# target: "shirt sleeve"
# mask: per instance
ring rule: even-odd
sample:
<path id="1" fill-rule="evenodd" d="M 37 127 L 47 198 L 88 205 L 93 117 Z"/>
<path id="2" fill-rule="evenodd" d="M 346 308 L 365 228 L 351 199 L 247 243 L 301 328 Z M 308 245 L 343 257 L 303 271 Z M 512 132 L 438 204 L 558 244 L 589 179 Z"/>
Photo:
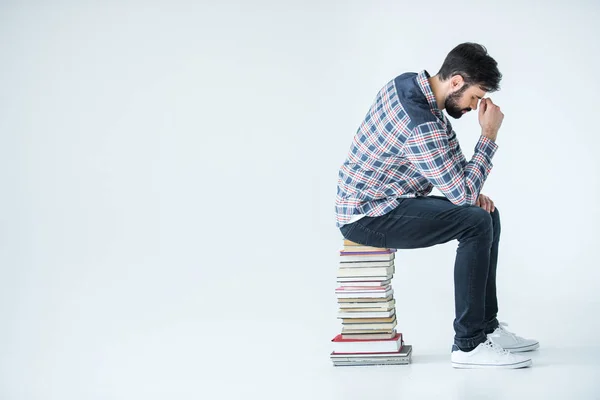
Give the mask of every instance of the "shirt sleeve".
<path id="1" fill-rule="evenodd" d="M 498 147 L 496 143 L 482 135 L 475 147 L 475 151 L 472 159 L 464 164 L 460 160 L 462 153 L 457 158 L 449 140 L 449 136 L 440 122 L 428 122 L 419 125 L 414 128 L 404 146 L 405 153 L 408 159 L 418 170 L 424 176 L 454 204 L 459 205 L 474 205 L 487 177 L 493 166 L 492 159 Z"/>
<path id="2" fill-rule="evenodd" d="M 451 127 L 450 130 L 448 139 L 450 148 L 455 160 L 463 169 L 466 167 L 467 161 L 460 147 L 460 145 L 456 137 L 455 131 Z"/>

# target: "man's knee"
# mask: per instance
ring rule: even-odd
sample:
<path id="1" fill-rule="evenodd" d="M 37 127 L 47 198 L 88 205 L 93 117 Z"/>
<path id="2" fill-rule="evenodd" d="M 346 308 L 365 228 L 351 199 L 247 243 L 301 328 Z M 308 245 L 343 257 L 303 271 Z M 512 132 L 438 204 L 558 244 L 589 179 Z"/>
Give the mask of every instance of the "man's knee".
<path id="1" fill-rule="evenodd" d="M 498 238 L 500 234 L 501 230 L 501 227 L 500 216 L 498 208 L 494 206 L 494 211 L 489 215 L 491 215 L 493 228 L 494 238 Z"/>
<path id="2" fill-rule="evenodd" d="M 465 222 L 469 227 L 471 229 L 477 233 L 477 235 L 488 235 L 491 241 L 493 235 L 493 231 L 494 223 L 493 218 L 499 218 L 499 213 L 497 217 L 495 217 L 491 214 L 493 214 L 478 206 L 470 206 L 465 208 Z"/>

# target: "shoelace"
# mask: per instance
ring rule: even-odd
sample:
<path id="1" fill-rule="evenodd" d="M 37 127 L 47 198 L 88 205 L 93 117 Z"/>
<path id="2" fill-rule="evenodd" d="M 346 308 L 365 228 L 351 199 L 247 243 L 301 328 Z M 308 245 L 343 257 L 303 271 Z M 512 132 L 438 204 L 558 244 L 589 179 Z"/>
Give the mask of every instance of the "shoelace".
<path id="1" fill-rule="evenodd" d="M 507 323 L 501 322 L 500 321 L 498 328 L 506 334 L 512 337 L 513 339 L 518 340 L 519 340 L 519 337 L 515 334 L 512 332 L 508 331 L 505 327 L 509 326 L 508 325 Z"/>
<path id="2" fill-rule="evenodd" d="M 509 354 L 509 351 L 506 350 L 501 347 L 490 340 L 489 339 L 484 342 L 484 346 L 488 347 L 494 351 L 498 354 L 503 356 Z"/>

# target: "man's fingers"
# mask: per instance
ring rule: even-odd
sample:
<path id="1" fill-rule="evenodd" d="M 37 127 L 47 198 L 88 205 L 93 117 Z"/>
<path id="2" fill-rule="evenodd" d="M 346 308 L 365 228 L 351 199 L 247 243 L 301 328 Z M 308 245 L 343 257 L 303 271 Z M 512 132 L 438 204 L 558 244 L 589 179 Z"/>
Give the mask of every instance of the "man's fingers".
<path id="1" fill-rule="evenodd" d="M 490 207 L 491 207 L 489 198 L 485 197 L 483 197 L 483 207 L 486 211 L 490 212 Z"/>
<path id="2" fill-rule="evenodd" d="M 480 194 L 477 199 L 476 201 L 476 205 L 482 208 L 491 213 L 495 210 L 495 206 L 493 201 L 488 197 Z"/>

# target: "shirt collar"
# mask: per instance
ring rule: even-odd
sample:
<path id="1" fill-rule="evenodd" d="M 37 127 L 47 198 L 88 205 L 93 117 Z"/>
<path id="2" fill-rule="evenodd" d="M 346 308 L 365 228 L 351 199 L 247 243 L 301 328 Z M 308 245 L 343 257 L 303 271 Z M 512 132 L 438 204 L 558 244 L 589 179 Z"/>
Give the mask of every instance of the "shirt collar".
<path id="1" fill-rule="evenodd" d="M 423 70 L 417 74 L 417 82 L 419 87 L 423 93 L 432 111 L 442 114 L 438 107 L 437 102 L 434 95 L 429 82 L 427 78 L 430 78 L 430 74 L 425 70 Z"/>

